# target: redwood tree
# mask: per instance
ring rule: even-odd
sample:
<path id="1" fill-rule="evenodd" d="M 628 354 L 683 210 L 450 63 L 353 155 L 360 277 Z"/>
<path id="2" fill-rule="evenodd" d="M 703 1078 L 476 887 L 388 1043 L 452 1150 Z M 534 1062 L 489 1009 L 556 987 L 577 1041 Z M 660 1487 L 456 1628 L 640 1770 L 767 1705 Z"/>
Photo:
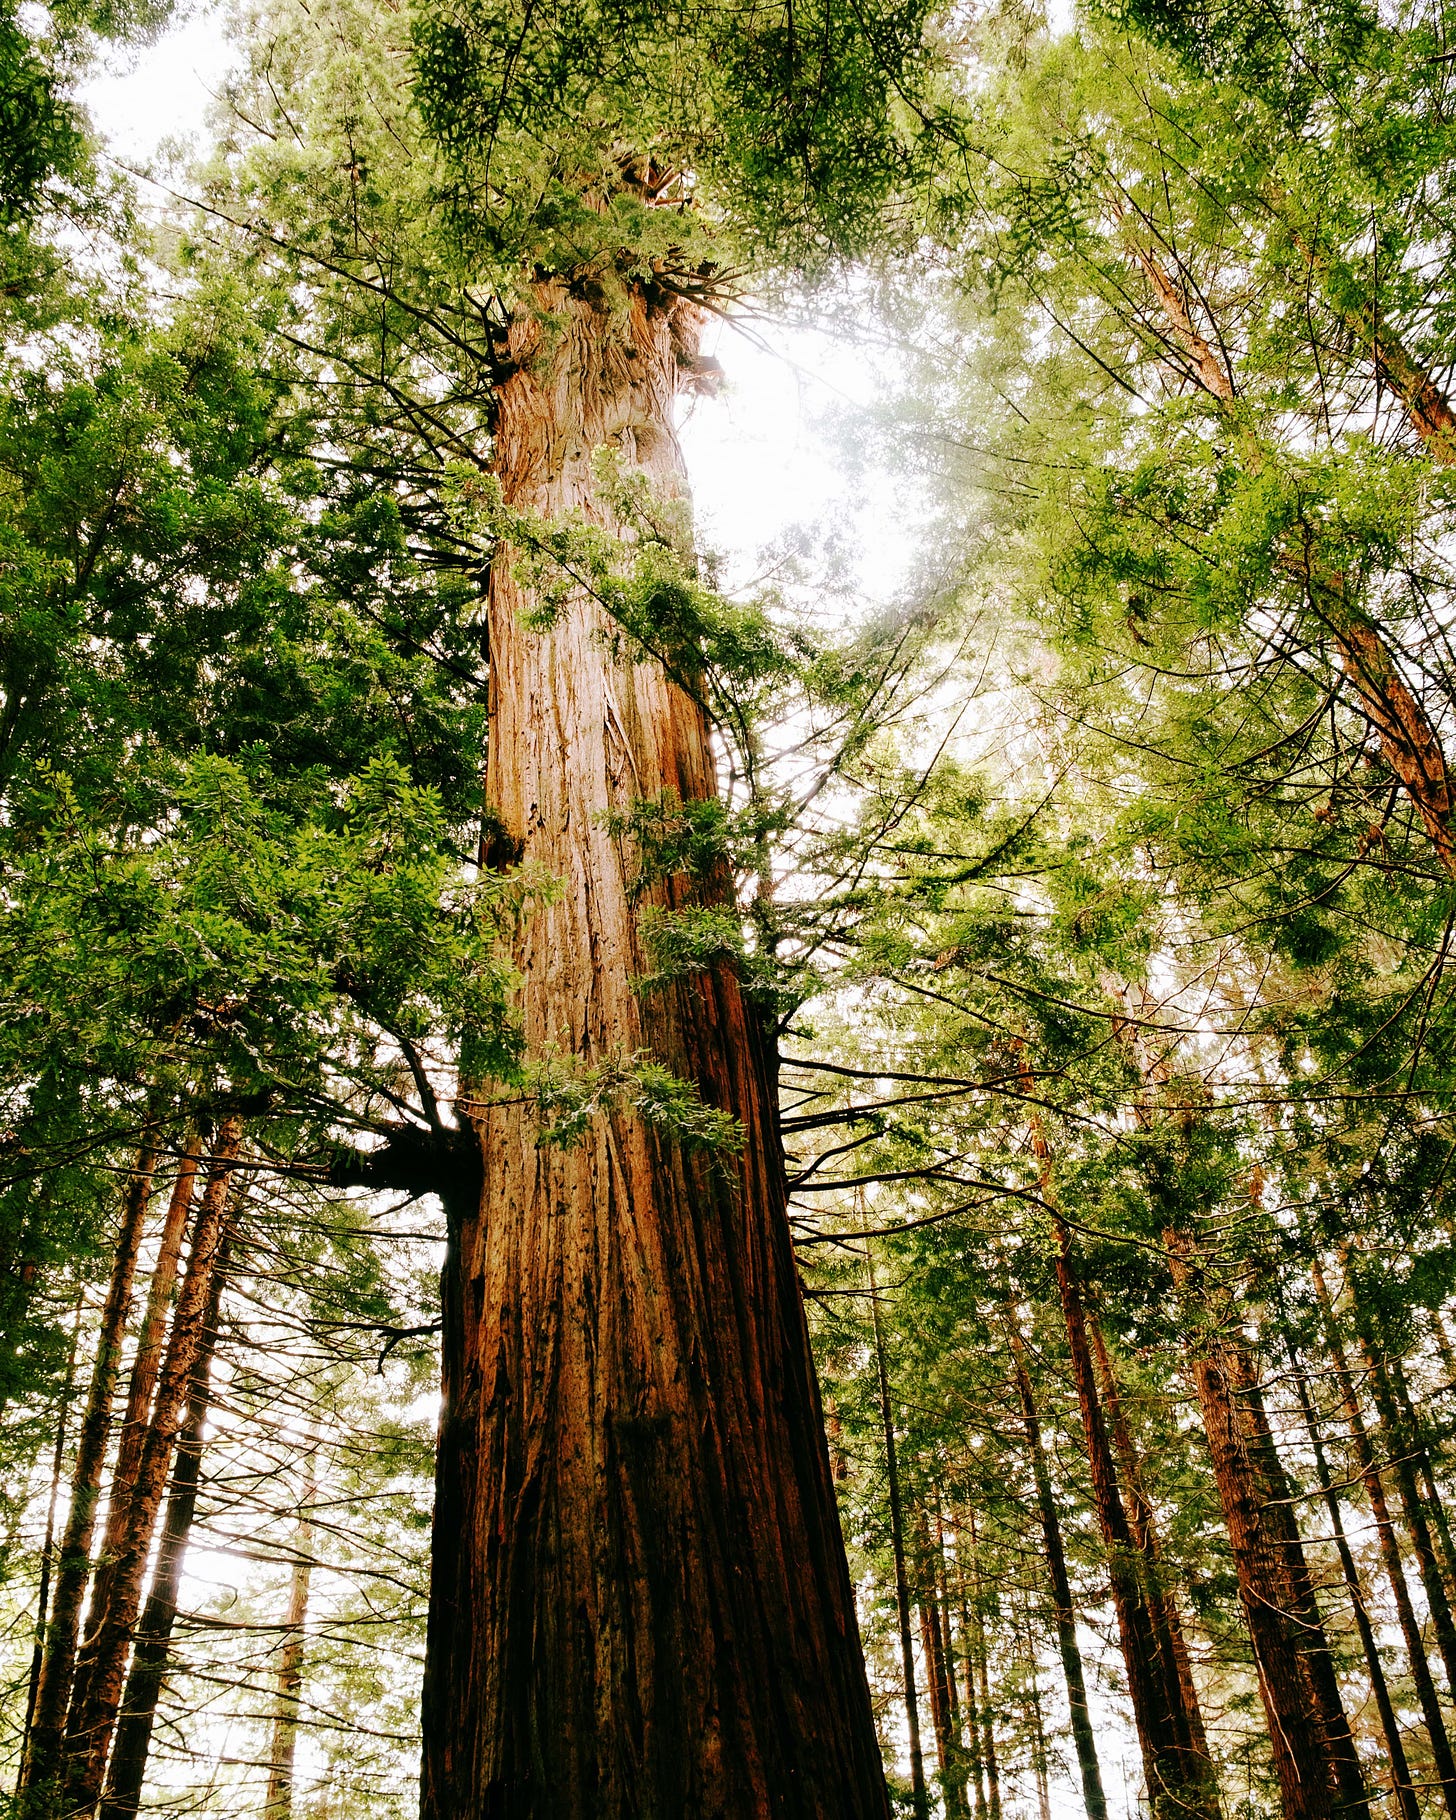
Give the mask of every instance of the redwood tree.
<path id="1" fill-rule="evenodd" d="M 463 256 L 498 289 L 488 486 L 471 488 L 497 537 L 487 586 L 490 689 L 484 864 L 556 881 L 515 937 L 529 1092 L 472 1082 L 461 1103 L 479 1139 L 479 1171 L 447 1191 L 443 1390 L 424 1718 L 423 1813 L 431 1820 L 487 1815 L 883 1815 L 885 1794 L 786 1213 L 771 1035 L 742 981 L 727 857 L 690 864 L 640 832 L 682 819 L 706 826 L 721 794 L 712 723 L 724 676 L 751 673 L 756 631 L 697 587 L 680 517 L 683 475 L 673 418 L 680 386 L 701 379 L 702 304 L 728 299 L 746 269 L 812 265 L 862 244 L 908 164 L 890 106 L 919 57 L 925 7 L 685 8 L 667 21 L 614 8 L 542 9 L 505 1 L 425 13 L 415 30 L 426 129 L 443 146 Z"/>

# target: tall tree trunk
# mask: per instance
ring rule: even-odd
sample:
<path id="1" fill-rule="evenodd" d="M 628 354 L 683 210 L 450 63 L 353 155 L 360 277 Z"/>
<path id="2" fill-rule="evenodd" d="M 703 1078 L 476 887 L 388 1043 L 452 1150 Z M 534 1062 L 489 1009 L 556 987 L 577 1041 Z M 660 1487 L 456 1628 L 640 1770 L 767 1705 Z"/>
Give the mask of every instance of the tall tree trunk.
<path id="1" fill-rule="evenodd" d="M 1169 1586 L 1162 1562 L 1153 1512 L 1143 1485 L 1140 1465 L 1123 1404 L 1121 1391 L 1099 1322 L 1088 1312 L 1088 1331 L 1111 1425 L 1112 1436 L 1127 1495 L 1129 1525 L 1142 1558 L 1155 1631 L 1168 1673 L 1180 1687 L 1193 1751 L 1208 1763 L 1207 1776 L 1215 1780 L 1201 1709 L 1176 1598 Z"/>
<path id="2" fill-rule="evenodd" d="M 1039 1113 L 1033 1108 L 1030 1118 L 1031 1144 L 1043 1197 L 1053 1214 L 1055 1272 L 1089 1461 L 1094 1502 L 1107 1551 L 1111 1591 L 1150 1802 L 1155 1815 L 1216 1817 L 1220 1809 L 1208 1759 L 1197 1756 L 1192 1726 L 1171 1653 L 1161 1646 L 1136 1545 L 1121 1496 L 1094 1369 L 1084 1301 L 1075 1268 L 1070 1231 L 1056 1206 L 1050 1152 Z M 1030 1078 L 1022 1058 L 1021 1092 L 1029 1092 Z"/>
<path id="3" fill-rule="evenodd" d="M 1377 1466 L 1319 1259 L 1311 1259 L 1311 1275 L 1326 1325 L 1326 1340 L 1347 1424 L 1355 1464 L 1367 1494 L 1408 1657 L 1413 1684 L 1431 1746 L 1432 1758 L 1450 1820 L 1456 1820 L 1456 1765 L 1419 1624 L 1410 1594 L 1380 1471 Z"/>
<path id="4" fill-rule="evenodd" d="M 1027 1650 L 1027 1677 L 1033 1721 L 1033 1769 L 1037 1788 L 1039 1820 L 1052 1820 L 1048 1771 L 1048 1742 L 1040 1690 L 1034 1639 L 1029 1622 L 1025 1634 Z"/>
<path id="5" fill-rule="evenodd" d="M 1456 1625 L 1416 1476 L 1414 1440 L 1405 1426 L 1389 1382 L 1384 1360 L 1372 1336 L 1361 1334 L 1361 1346 L 1388 1456 L 1395 1478 L 1407 1530 L 1418 1565 L 1433 1630 L 1445 1669 L 1450 1697 L 1456 1703 Z"/>
<path id="6" fill-rule="evenodd" d="M 952 1605 L 945 1547 L 943 1514 L 937 1489 L 935 1559 L 940 1608 L 945 1687 L 952 1747 L 947 1803 L 948 1820 L 969 1820 L 968 1767 L 964 1748 L 959 1694 L 956 1675 L 956 1652 L 952 1621 Z"/>
<path id="7" fill-rule="evenodd" d="M 1348 1729 L 1336 1686 L 1332 1706 L 1323 1673 L 1333 1673 L 1290 1510 L 1288 1487 L 1270 1437 L 1243 1336 L 1222 1333 L 1203 1282 L 1203 1262 L 1191 1232 L 1179 1225 L 1164 1233 L 1171 1269 L 1193 1339 L 1191 1369 L 1228 1536 L 1269 1730 L 1272 1755 L 1287 1820 L 1324 1820 L 1345 1802 L 1349 1773 L 1340 1756 L 1350 1746 Z"/>
<path id="8" fill-rule="evenodd" d="M 1198 1759 L 1173 1662 L 1160 1643 L 1152 1608 L 1142 1577 L 1137 1547 L 1122 1500 L 1096 1382 L 1081 1293 L 1074 1271 L 1070 1234 L 1060 1216 L 1056 1216 L 1056 1272 L 1091 1471 L 1094 1500 L 1107 1549 L 1112 1593 L 1151 1804 L 1156 1814 L 1195 1811 L 1206 1816 L 1218 1813 L 1217 1797 L 1207 1762 Z"/>
<path id="9" fill-rule="evenodd" d="M 1005 1312 L 1010 1350 L 1032 1468 L 1052 1595 L 1058 1642 L 1068 1693 L 1071 1726 L 1088 1820 L 1107 1820 L 1107 1807 L 1089 1707 L 1059 1518 L 1054 1499 L 1038 1413 L 1025 1356 L 1025 1345 L 1013 1311 L 1008 1304 Z"/>
<path id="10" fill-rule="evenodd" d="M 1215 1342 L 1198 1345 L 1193 1356 L 1192 1371 L 1252 1648 L 1286 1820 L 1330 1820 L 1339 1805 L 1336 1779 L 1304 1647 L 1307 1639 L 1288 1581 L 1285 1537 L 1268 1519 L 1272 1501 L 1236 1399 L 1243 1373 L 1231 1347 Z"/>
<path id="11" fill-rule="evenodd" d="M 34 1717 L 44 1652 L 55 1541 L 55 1527 L 64 1460 L 66 1439 L 84 1305 L 84 1291 L 77 1299 L 61 1396 L 59 1401 L 47 1513 L 38 1587 L 35 1632 L 21 1740 L 20 1760 L 23 1773 Z"/>
<path id="12" fill-rule="evenodd" d="M 979 1563 L 979 1544 L 974 1510 L 968 1513 L 968 1526 L 972 1545 L 971 1566 L 972 1589 L 970 1639 L 970 1656 L 977 1701 L 981 1715 L 981 1734 L 987 1784 L 987 1812 L 990 1820 L 1003 1820 L 998 1760 L 995 1737 L 995 1716 L 992 1703 L 982 1598 L 983 1592 Z"/>
<path id="13" fill-rule="evenodd" d="M 872 1253 L 867 1244 L 867 1269 L 880 1410 L 885 1453 L 903 1683 L 912 1778 L 912 1798 L 916 1820 L 928 1820 L 929 1809 L 919 1719 L 903 1511 L 891 1395 Z"/>
<path id="14" fill-rule="evenodd" d="M 577 1144 L 541 1144 L 538 1110 L 515 1094 L 474 1106 L 485 1184 L 476 1207 L 456 1210 L 446 1268 L 442 1411 L 423 1723 L 423 1820 L 701 1813 L 884 1819 L 885 1789 L 787 1217 L 772 1054 L 729 961 L 644 994 L 633 983 L 653 970 L 636 914 L 704 901 L 693 879 L 644 880 L 616 821 L 638 805 L 714 799 L 718 790 L 707 716 L 689 690 L 691 659 L 669 670 L 626 638 L 584 588 L 566 601 L 547 632 L 524 623 L 539 602 L 503 548 L 490 565 L 488 802 L 500 828 L 484 857 L 553 874 L 560 892 L 525 921 L 514 946 L 527 1051 L 576 1067 L 620 1072 L 646 1051 L 743 1125 L 741 1153 L 704 1156 L 642 1117 L 626 1094 L 593 1110 Z M 507 506 L 556 520 L 573 513 L 614 528 L 591 475 L 595 450 L 609 448 L 667 492 L 682 486 L 672 410 L 681 372 L 694 363 L 698 321 L 689 305 L 635 280 L 617 309 L 589 279 L 544 281 L 508 328 L 491 465 Z M 726 867 L 710 892 L 727 902 Z"/>
<path id="15" fill-rule="evenodd" d="M 1412 1461 L 1420 1481 L 1425 1507 L 1435 1527 L 1440 1549 L 1443 1577 L 1448 1599 L 1456 1598 L 1456 1544 L 1453 1539 L 1449 1518 L 1437 1482 L 1431 1448 L 1430 1431 L 1421 1413 L 1413 1403 L 1401 1361 L 1391 1356 L 1387 1361 L 1388 1380 L 1399 1411 L 1402 1431 L 1410 1448 Z"/>
<path id="16" fill-rule="evenodd" d="M 160 1505 L 170 1473 L 176 1439 L 184 1415 L 194 1368 L 204 1343 L 210 1299 L 225 1233 L 225 1207 L 241 1134 L 241 1120 L 231 1114 L 221 1122 L 214 1145 L 207 1186 L 196 1212 L 186 1269 L 157 1386 L 153 1410 L 115 1558 L 107 1605 L 88 1639 L 85 1668 L 87 1692 L 83 1703 L 73 1706 L 66 1726 L 64 1787 L 68 1820 L 90 1815 L 100 1798 L 110 1745 L 123 1690 L 132 1631 L 141 1606 L 142 1586 Z"/>
<path id="17" fill-rule="evenodd" d="M 1266 1521 L 1281 1537 L 1292 1608 L 1304 1628 L 1303 1654 L 1319 1710 L 1342 1813 L 1369 1820 L 1368 1798 L 1359 1757 L 1338 1685 L 1334 1664 L 1295 1515 L 1293 1489 L 1275 1441 L 1249 1350 L 1238 1348 L 1232 1361 L 1241 1371 L 1239 1396 L 1249 1429 L 1252 1449 L 1257 1451 L 1260 1471 L 1267 1489 Z"/>
<path id="18" fill-rule="evenodd" d="M 946 1664 L 940 1627 L 939 1601 L 932 1580 L 928 1535 L 922 1512 L 917 1514 L 917 1584 L 915 1601 L 919 1617 L 922 1651 L 925 1659 L 940 1782 L 943 1795 L 948 1791 L 948 1774 L 952 1759 L 949 1706 L 946 1682 Z"/>
<path id="19" fill-rule="evenodd" d="M 983 1724 L 973 1636 L 968 1600 L 965 1593 L 966 1580 L 963 1575 L 960 1609 L 961 1629 L 965 1644 L 965 1706 L 971 1765 L 973 1774 L 974 1820 L 989 1820 L 985 1773 L 985 1754 L 983 1740 Z"/>
<path id="20" fill-rule="evenodd" d="M 136 1627 L 134 1652 L 122 1701 L 99 1820 L 135 1820 L 140 1802 L 158 1701 L 165 1677 L 181 1579 L 197 1503 L 206 1424 L 211 1404 L 211 1375 L 218 1339 L 221 1300 L 227 1275 L 229 1233 L 224 1229 L 210 1290 L 203 1334 L 191 1375 L 185 1419 L 178 1437 L 175 1462 L 153 1577 L 145 1607 Z"/>
<path id="21" fill-rule="evenodd" d="M 89 1645 L 108 1606 L 116 1553 L 126 1526 L 132 1492 L 144 1445 L 186 1225 L 191 1208 L 198 1160 L 189 1147 L 180 1160 L 169 1201 L 129 1381 L 127 1402 L 111 1476 L 111 1487 L 101 1549 L 93 1577 L 85 1645 Z M 83 1644 L 72 1689 L 70 1702 L 79 1710 L 87 1698 L 86 1669 L 91 1654 Z"/>
<path id="22" fill-rule="evenodd" d="M 918 1601 L 922 1640 L 929 1678 L 940 1781 L 947 1820 L 967 1820 L 960 1780 L 960 1740 L 952 1682 L 953 1659 L 947 1650 L 940 1593 L 940 1549 L 932 1543 L 925 1511 L 917 1511 Z"/>
<path id="23" fill-rule="evenodd" d="M 269 1776 L 263 1820 L 291 1820 L 296 1749 L 305 1656 L 307 1619 L 312 1567 L 313 1524 L 309 1509 L 315 1489 L 309 1484 L 296 1528 L 288 1610 L 277 1672 L 276 1699 L 269 1754 Z"/>
<path id="24" fill-rule="evenodd" d="M 1401 1820 L 1421 1820 L 1419 1805 L 1415 1794 L 1398 1721 L 1391 1698 L 1361 1579 L 1349 1543 L 1305 1377 L 1291 1347 L 1289 1353 L 1294 1384 L 1314 1457 L 1317 1478 L 1329 1518 L 1367 1668 L 1386 1743 L 1393 1790 Z"/>
<path id="25" fill-rule="evenodd" d="M 28 1749 L 22 1772 L 22 1786 L 36 1791 L 52 1784 L 60 1772 L 66 1715 L 75 1670 L 80 1619 L 90 1570 L 90 1558 L 103 1469 L 110 1435 L 112 1410 L 141 1237 L 149 1201 L 156 1151 L 148 1144 L 141 1149 L 122 1196 L 121 1216 L 72 1480 L 71 1500 L 61 1544 L 50 1623 L 38 1682 Z"/>

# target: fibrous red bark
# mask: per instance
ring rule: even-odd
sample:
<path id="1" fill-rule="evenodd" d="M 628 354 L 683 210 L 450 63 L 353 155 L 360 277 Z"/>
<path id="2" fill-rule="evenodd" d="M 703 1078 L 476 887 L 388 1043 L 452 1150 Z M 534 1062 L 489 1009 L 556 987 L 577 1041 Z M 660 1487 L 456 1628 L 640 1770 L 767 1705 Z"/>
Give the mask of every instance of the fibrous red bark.
<path id="1" fill-rule="evenodd" d="M 514 951 L 528 1050 L 582 1068 L 621 1067 L 647 1051 L 745 1129 L 738 1154 L 697 1154 L 623 1104 L 601 1108 L 576 1147 L 542 1145 L 538 1109 L 517 1103 L 474 1106 L 485 1181 L 479 1205 L 455 1200 L 444 1296 L 443 1393 L 424 1710 L 424 1818 L 681 1816 L 884 1817 L 886 1799 L 786 1213 L 772 1053 L 727 961 L 643 995 L 633 981 L 651 971 L 636 911 L 705 901 L 686 876 L 639 886 L 635 856 L 611 822 L 645 800 L 705 801 L 718 791 L 705 711 L 656 659 L 613 647 L 617 629 L 582 590 L 544 633 L 521 623 L 534 598 L 502 549 L 491 567 L 488 801 L 502 831 L 488 858 L 545 869 L 560 893 L 524 923 Z M 556 521 L 573 511 L 613 528 L 592 478 L 593 452 L 607 446 L 668 492 L 681 486 L 672 412 L 680 375 L 693 361 L 697 326 L 687 305 L 634 280 L 614 312 L 590 283 L 543 282 L 512 323 L 504 355 L 492 466 L 508 506 Z"/>
<path id="2" fill-rule="evenodd" d="M 1291 1509 L 1290 1491 L 1264 1417 L 1246 1341 L 1213 1325 L 1202 1301 L 1201 1259 L 1189 1232 L 1174 1228 L 1165 1235 L 1175 1282 L 1183 1295 L 1190 1331 L 1196 1335 L 1190 1363 L 1254 1658 L 1286 1820 L 1323 1820 L 1365 1802 L 1363 1784 Z"/>
<path id="3" fill-rule="evenodd" d="M 155 1161 L 154 1148 L 143 1146 L 123 1194 L 120 1222 L 72 1479 L 71 1501 L 60 1547 L 53 1606 L 41 1666 L 21 1785 L 27 1790 L 48 1787 L 60 1772 L 66 1716 L 75 1672 L 81 1613 L 90 1574 L 92 1541 L 111 1426 L 112 1409 Z"/>
<path id="4" fill-rule="evenodd" d="M 221 1300 L 227 1273 L 228 1234 L 225 1230 L 213 1275 L 202 1342 L 193 1366 L 185 1420 L 178 1437 L 176 1456 L 152 1581 L 135 1631 L 134 1650 L 118 1720 L 99 1820 L 134 1820 L 139 1808 L 159 1697 L 165 1677 L 180 1585 L 199 1492 L 205 1428 L 211 1401 L 211 1374 L 218 1338 Z"/>
<path id="5" fill-rule="evenodd" d="M 132 1492 L 144 1444 L 186 1224 L 191 1207 L 198 1158 L 189 1151 L 182 1156 L 170 1195 L 129 1380 L 127 1402 L 112 1469 L 110 1494 L 101 1550 L 93 1580 L 87 1632 L 88 1644 L 109 1602 L 116 1553 L 125 1530 Z M 79 1665 L 70 1700 L 78 1709 L 86 1700 L 85 1674 Z M 88 1664 L 91 1656 L 83 1647 L 80 1664 Z"/>
<path id="6" fill-rule="evenodd" d="M 188 1259 L 158 1380 L 153 1408 L 113 1565 L 107 1602 L 87 1636 L 83 1676 L 85 1698 L 73 1704 L 66 1723 L 64 1781 L 65 1812 L 73 1819 L 91 1814 L 99 1801 L 117 1715 L 122 1697 L 133 1630 L 141 1605 L 146 1566 L 197 1359 L 205 1342 L 209 1303 L 224 1240 L 227 1196 L 241 1138 L 241 1120 L 232 1114 L 221 1121 L 213 1147 L 208 1180 L 193 1223 Z"/>

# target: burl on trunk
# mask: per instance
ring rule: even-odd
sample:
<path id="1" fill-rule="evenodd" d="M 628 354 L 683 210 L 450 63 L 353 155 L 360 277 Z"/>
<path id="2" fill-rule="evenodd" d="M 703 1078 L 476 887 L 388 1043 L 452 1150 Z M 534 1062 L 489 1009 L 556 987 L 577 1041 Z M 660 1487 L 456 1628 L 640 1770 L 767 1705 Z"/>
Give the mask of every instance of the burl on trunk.
<path id="1" fill-rule="evenodd" d="M 559 880 L 560 896 L 525 923 L 516 946 L 528 1046 L 589 1068 L 646 1050 L 743 1123 L 747 1141 L 737 1155 L 694 1155 L 626 1109 L 598 1113 L 578 1148 L 541 1145 L 537 1110 L 517 1103 L 478 1108 L 484 1194 L 453 1210 L 445 1286 L 443 1393 L 424 1718 L 423 1813 L 426 1819 L 807 1816 L 884 1820 L 886 1800 L 786 1214 L 771 1053 L 727 963 L 643 995 L 633 981 L 651 970 L 638 937 L 637 910 L 687 903 L 694 889 L 682 876 L 634 894 L 635 856 L 608 821 L 644 798 L 706 799 L 718 790 L 706 716 L 659 664 L 612 651 L 610 622 L 583 592 L 545 634 L 522 626 L 530 598 L 507 551 L 493 561 L 489 599 L 491 719 L 486 791 L 510 862 L 539 865 Z M 695 312 L 671 296 L 638 285 L 615 314 L 585 287 L 545 283 L 511 327 L 492 462 L 508 505 L 554 518 L 572 512 L 611 525 L 591 481 L 594 451 L 609 446 L 666 492 L 682 489 L 673 400 L 697 347 Z"/>

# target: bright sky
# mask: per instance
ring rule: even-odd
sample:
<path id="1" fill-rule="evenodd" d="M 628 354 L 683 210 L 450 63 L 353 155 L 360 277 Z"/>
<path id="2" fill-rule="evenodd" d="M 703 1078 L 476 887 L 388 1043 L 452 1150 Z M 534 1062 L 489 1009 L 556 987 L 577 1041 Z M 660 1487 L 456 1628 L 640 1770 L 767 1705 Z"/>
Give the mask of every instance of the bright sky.
<path id="1" fill-rule="evenodd" d="M 870 481 L 852 477 L 816 427 L 826 412 L 870 401 L 876 382 L 875 364 L 863 350 L 836 345 L 823 335 L 755 320 L 748 334 L 719 323 L 710 328 L 704 350 L 720 359 L 728 379 L 720 398 L 694 400 L 684 414 L 682 437 L 691 472 L 696 509 L 705 540 L 727 557 L 726 580 L 740 580 L 760 573 L 759 553 L 797 528 L 833 527 L 848 543 L 852 571 L 866 594 L 877 599 L 893 594 L 913 557 L 913 539 L 903 510 L 891 525 L 869 496 Z M 216 8 L 204 7 L 150 49 L 127 55 L 83 89 L 83 98 L 116 154 L 129 164 L 144 165 L 165 141 L 204 140 L 207 111 L 224 78 L 230 56 Z"/>

